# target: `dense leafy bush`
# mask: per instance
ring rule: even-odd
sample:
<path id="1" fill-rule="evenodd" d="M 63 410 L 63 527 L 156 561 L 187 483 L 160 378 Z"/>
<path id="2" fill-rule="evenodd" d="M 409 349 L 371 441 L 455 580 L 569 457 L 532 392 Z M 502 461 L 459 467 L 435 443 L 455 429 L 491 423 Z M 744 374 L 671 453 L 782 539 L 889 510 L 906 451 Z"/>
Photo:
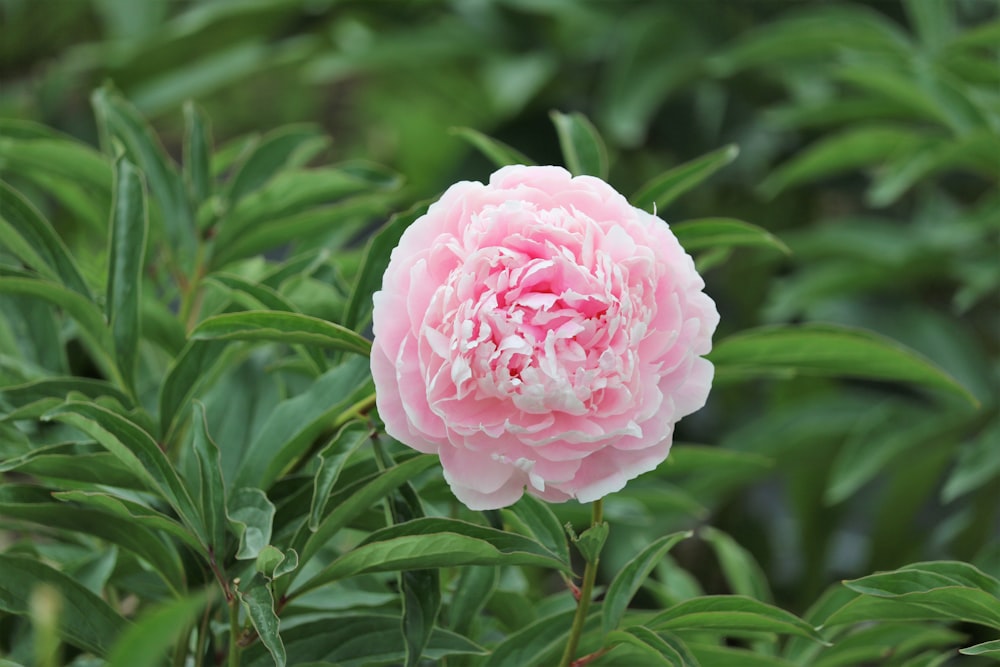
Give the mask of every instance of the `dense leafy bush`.
<path id="1" fill-rule="evenodd" d="M 39 64 L 36 49 L 58 47 L 59 55 L 0 93 L 0 392 L 0 664 L 340 664 L 557 665 L 578 609 L 572 582 L 587 571 L 598 600 L 579 619 L 580 649 L 596 665 L 977 665 L 1000 656 L 1000 443 L 997 307 L 1000 204 L 1000 25 L 984 2 L 908 2 L 901 5 L 796 7 L 777 17 L 765 2 L 705 8 L 699 3 L 438 3 L 206 2 L 191 7 L 98 1 L 62 4 L 35 39 L 8 43 L 14 65 Z M 723 315 L 712 358 L 718 375 L 708 407 L 681 423 L 670 459 L 591 511 L 575 502 L 551 506 L 529 497 L 502 511 L 471 512 L 451 497 L 434 457 L 416 454 L 383 434 L 367 362 L 371 298 L 400 234 L 427 206 L 419 201 L 457 178 L 484 178 L 494 165 L 533 160 L 607 178 L 642 208 L 657 210 L 696 260 Z M 37 10 L 7 2 L 11 25 L 31 26 Z M 65 44 L 63 21 L 102 41 Z M 317 117 L 333 96 L 339 99 L 323 127 L 289 121 Z M 114 80 L 90 95 L 92 114 L 78 100 L 106 76 Z"/>

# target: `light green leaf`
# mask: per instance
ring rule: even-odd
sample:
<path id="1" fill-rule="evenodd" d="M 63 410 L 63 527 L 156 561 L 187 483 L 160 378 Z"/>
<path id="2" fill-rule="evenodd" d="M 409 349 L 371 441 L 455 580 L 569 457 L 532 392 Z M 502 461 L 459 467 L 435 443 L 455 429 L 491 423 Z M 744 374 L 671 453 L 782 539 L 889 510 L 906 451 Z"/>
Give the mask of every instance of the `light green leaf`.
<path id="1" fill-rule="evenodd" d="M 989 655 L 995 658 L 1000 657 L 1000 640 L 993 640 L 960 649 L 959 653 L 966 655 Z"/>
<path id="2" fill-rule="evenodd" d="M 178 513 L 186 525 L 191 528 L 204 540 L 204 529 L 193 501 L 181 481 L 174 467 L 152 437 L 139 426 L 120 415 L 95 404 L 76 401 L 68 401 L 61 406 L 49 412 L 45 418 L 67 423 L 87 433 L 114 455 L 132 472 L 149 484 L 150 489 L 159 492 L 163 497 Z"/>
<path id="3" fill-rule="evenodd" d="M 284 667 L 287 659 L 286 652 L 279 630 L 279 621 L 274 608 L 274 600 L 269 582 L 258 572 L 249 582 L 241 582 L 236 588 L 241 603 L 246 611 L 257 634 L 273 659 L 275 667 Z"/>
<path id="4" fill-rule="evenodd" d="M 353 331 L 339 325 L 299 313 L 262 310 L 219 314 L 202 321 L 191 333 L 190 340 L 227 340 L 260 341 L 291 344 L 308 344 L 365 355 L 370 353 L 371 343 Z"/>
<path id="5" fill-rule="evenodd" d="M 381 286 L 383 274 L 388 266 L 391 252 L 397 246 L 404 231 L 417 219 L 426 213 L 429 202 L 420 202 L 404 212 L 396 214 L 374 234 L 366 246 L 343 318 L 344 326 L 350 329 L 359 330 L 368 322 L 372 307 L 372 296 Z"/>
<path id="6" fill-rule="evenodd" d="M 696 598 L 680 602 L 649 620 L 646 625 L 652 629 L 687 630 L 715 630 L 725 632 L 763 632 L 795 635 L 809 638 L 820 643 L 826 643 L 813 627 L 789 612 L 756 600 L 741 596 L 717 595 Z"/>
<path id="7" fill-rule="evenodd" d="M 551 111 L 550 117 L 557 131 L 566 166 L 574 176 L 589 175 L 606 180 L 608 176 L 609 161 L 606 147 L 595 127 L 583 114 L 576 112 L 565 114 L 558 111 Z"/>
<path id="8" fill-rule="evenodd" d="M 255 566 L 256 571 L 261 574 L 269 580 L 274 580 L 298 568 L 298 554 L 293 548 L 284 552 L 271 545 L 266 545 L 257 556 Z"/>
<path id="9" fill-rule="evenodd" d="M 791 254 L 791 250 L 779 239 L 762 228 L 739 220 L 728 218 L 704 218 L 670 224 L 671 230 L 688 253 L 701 250 L 724 247 L 745 246 L 777 249 L 786 254 Z"/>
<path id="10" fill-rule="evenodd" d="M 707 667 L 730 665 L 742 667 L 795 667 L 795 663 L 775 656 L 758 653 L 743 649 L 738 649 L 706 644 L 692 643 L 689 650 L 695 656 L 699 663 Z"/>
<path id="11" fill-rule="evenodd" d="M 37 180 L 39 176 L 54 177 L 61 182 L 76 182 L 97 193 L 110 193 L 112 177 L 110 160 L 88 145 L 69 135 L 63 134 L 43 125 L 29 121 L 12 119 L 0 119 L 0 171 L 14 173 Z"/>
<path id="12" fill-rule="evenodd" d="M 232 205 L 248 194 L 259 189 L 285 167 L 303 164 L 329 143 L 320 128 L 310 125 L 290 125 L 275 130 L 264 137 L 240 166 L 226 191 L 226 197 Z"/>
<path id="13" fill-rule="evenodd" d="M 630 602 L 648 576 L 673 546 L 692 535 L 690 531 L 673 533 L 659 538 L 651 543 L 625 564 L 609 585 L 603 604 L 602 625 L 604 634 L 608 634 L 619 627 Z"/>
<path id="14" fill-rule="evenodd" d="M 459 634 L 465 636 L 474 636 L 472 632 L 475 624 L 483 608 L 489 601 L 499 582 L 499 568 L 492 566 L 470 566 L 462 568 L 447 610 L 447 614 L 450 628 Z"/>
<path id="15" fill-rule="evenodd" d="M 156 667 L 162 664 L 167 650 L 176 643 L 181 634 L 192 625 L 199 614 L 211 600 L 211 589 L 194 595 L 168 601 L 146 612 L 116 640 L 108 658 L 107 667 Z"/>
<path id="16" fill-rule="evenodd" d="M 227 503 L 222 471 L 220 450 L 209 434 L 205 406 L 201 403 L 195 400 L 192 415 L 193 433 L 193 448 L 199 475 L 199 491 L 198 495 L 200 514 L 211 549 L 217 554 L 224 554 L 226 513 Z"/>
<path id="17" fill-rule="evenodd" d="M 577 538 L 572 540 L 580 553 L 588 563 L 597 564 L 599 560 L 600 553 L 607 539 L 609 533 L 610 527 L 607 522 L 603 522 L 591 526 L 586 530 Z"/>
<path id="18" fill-rule="evenodd" d="M 1000 457 L 996 456 L 996 442 L 1000 442 L 1000 419 L 996 419 L 982 430 L 972 441 L 965 444 L 959 454 L 958 459 L 941 492 L 942 499 L 946 504 L 982 486 L 1000 475 Z"/>
<path id="19" fill-rule="evenodd" d="M 30 599 L 33 591 L 40 585 L 48 585 L 55 589 L 64 601 L 66 611 L 58 617 L 58 631 L 63 640 L 75 646 L 100 656 L 107 656 L 114 641 L 127 627 L 127 622 L 102 599 L 68 576 L 36 560 L 7 554 L 0 554 L 0 611 L 24 616 L 30 613 Z"/>
<path id="20" fill-rule="evenodd" d="M 28 200 L 4 182 L 0 180 L 0 245 L 6 248 L 31 269 L 90 300 L 91 294 L 71 254 L 52 226 Z"/>
<path id="21" fill-rule="evenodd" d="M 777 374 L 792 375 L 799 374 L 910 382 L 956 394 L 976 405 L 976 399 L 953 378 L 917 353 L 892 340 L 865 330 L 822 324 L 795 325 L 763 327 L 742 332 L 720 341 L 708 358 L 716 365 L 716 382 Z"/>
<path id="22" fill-rule="evenodd" d="M 223 359 L 228 341 L 204 341 L 190 340 L 182 349 L 168 368 L 166 375 L 161 385 L 159 400 L 159 419 L 162 439 L 166 442 L 171 442 L 181 417 L 191 399 L 202 387 L 207 378 L 211 376 Z"/>
<path id="23" fill-rule="evenodd" d="M 44 378 L 21 384 L 0 388 L 0 400 L 14 408 L 19 408 L 47 398 L 65 399 L 69 393 L 78 393 L 93 399 L 105 396 L 113 398 L 127 408 L 133 407 L 129 396 L 113 385 L 103 380 L 91 378 L 66 376 Z"/>
<path id="24" fill-rule="evenodd" d="M 257 488 L 241 487 L 229 494 L 227 502 L 227 515 L 232 529 L 239 539 L 239 547 L 236 559 L 255 559 L 264 548 L 270 543 L 274 516 L 276 509 L 263 491 Z"/>
<path id="25" fill-rule="evenodd" d="M 141 335 L 141 297 L 148 225 L 145 190 L 141 175 L 133 164 L 125 158 L 120 158 L 115 165 L 114 194 L 110 226 L 109 261 L 106 301 L 106 314 L 115 343 L 115 349 L 120 371 L 130 390 L 134 390 L 134 378 L 137 362 L 139 340 Z"/>
<path id="26" fill-rule="evenodd" d="M 570 610 L 553 614 L 539 619 L 509 635 L 495 648 L 485 663 L 485 667 L 548 667 L 557 663 L 559 656 L 564 648 L 573 621 L 574 611 Z M 590 613 L 586 621 L 583 632 L 584 636 L 591 632 L 597 632 L 599 621 L 597 614 Z"/>
<path id="27" fill-rule="evenodd" d="M 172 590 L 182 590 L 185 577 L 180 558 L 175 547 L 163 540 L 155 530 L 117 514 L 113 514 L 90 507 L 73 505 L 58 501 L 75 500 L 73 496 L 56 493 L 57 502 L 49 491 L 38 487 L 8 483 L 0 487 L 0 512 L 6 517 L 26 520 L 51 528 L 91 535 L 118 545 L 148 562 Z"/>
<path id="28" fill-rule="evenodd" d="M 453 135 L 458 136 L 477 149 L 497 167 L 512 165 L 534 165 L 535 163 L 522 153 L 502 142 L 471 128 L 465 127 L 453 127 L 448 131 Z"/>
<path id="29" fill-rule="evenodd" d="M 734 161 L 739 154 L 739 148 L 733 143 L 672 168 L 649 181 L 638 190 L 630 199 L 633 205 L 646 211 L 655 208 L 665 208 L 680 196 L 701 183 L 717 171 Z"/>
<path id="30" fill-rule="evenodd" d="M 979 589 L 962 586 L 948 586 L 915 591 L 886 597 L 879 597 L 864 595 L 845 604 L 826 620 L 824 627 L 873 621 L 954 620 L 980 624 L 1000 629 L 1000 609 L 997 598 Z"/>

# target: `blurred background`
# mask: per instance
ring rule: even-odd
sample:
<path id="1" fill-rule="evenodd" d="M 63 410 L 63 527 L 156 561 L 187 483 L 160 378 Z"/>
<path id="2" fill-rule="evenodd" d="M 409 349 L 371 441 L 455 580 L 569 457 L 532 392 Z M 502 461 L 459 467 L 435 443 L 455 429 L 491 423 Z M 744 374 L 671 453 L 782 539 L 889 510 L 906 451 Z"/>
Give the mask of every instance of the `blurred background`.
<path id="1" fill-rule="evenodd" d="M 981 405 L 893 385 L 808 378 L 719 383 L 707 408 L 681 424 L 677 440 L 707 445 L 675 458 L 607 504 L 616 535 L 602 564 L 611 572 L 655 534 L 708 523 L 735 537 L 762 566 L 778 601 L 800 614 L 832 581 L 925 559 L 962 559 L 1000 576 L 1000 242 L 1000 8 L 995 0 L 883 0 L 853 3 L 776 0 L 366 0 L 0 0 L 0 118 L 38 121 L 96 145 L 98 139 L 89 94 L 109 81 L 153 123 L 170 154 L 181 157 L 184 101 L 193 99 L 208 112 L 217 149 L 294 122 L 319 125 L 333 140 L 314 161 L 366 158 L 398 170 L 407 184 L 400 206 L 438 192 L 457 179 L 486 179 L 493 167 L 451 128 L 468 126 L 497 138 L 544 164 L 561 161 L 549 111 L 581 111 L 591 119 L 610 147 L 612 184 L 628 194 L 663 170 L 735 142 L 739 159 L 659 214 L 670 222 L 707 217 L 734 217 L 764 227 L 790 247 L 791 254 L 756 247 L 703 255 L 698 260 L 723 317 L 719 337 L 773 322 L 823 321 L 871 329 L 916 349 L 958 379 Z M 660 605 L 695 589 L 721 591 L 724 583 L 705 545 L 692 539 L 660 567 Z M 33 157 L 6 150 L 0 135 L 0 176 L 17 180 Z M 560 506 L 565 517 L 585 522 L 585 507 Z"/>

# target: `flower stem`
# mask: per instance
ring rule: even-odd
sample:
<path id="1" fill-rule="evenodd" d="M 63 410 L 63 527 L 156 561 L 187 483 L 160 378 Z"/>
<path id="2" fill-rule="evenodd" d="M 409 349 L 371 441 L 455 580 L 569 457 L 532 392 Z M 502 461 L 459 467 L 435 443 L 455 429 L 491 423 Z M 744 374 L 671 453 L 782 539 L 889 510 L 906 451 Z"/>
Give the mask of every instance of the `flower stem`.
<path id="1" fill-rule="evenodd" d="M 599 559 L 594 558 L 592 563 L 589 559 L 586 564 L 579 599 L 570 634 L 564 653 L 559 663 L 560 667 L 569 667 L 572 663 L 580 642 L 593 592 L 597 574 Z M 603 501 L 599 499 L 592 503 L 592 515 L 591 526 L 597 526 L 603 522 Z"/>
<path id="2" fill-rule="evenodd" d="M 237 582 L 234 581 L 233 594 L 229 602 L 229 616 L 230 624 L 228 654 L 228 667 L 239 667 L 240 661 L 240 647 L 238 642 L 240 632 L 238 619 L 239 617 L 239 599 L 236 590 Z"/>

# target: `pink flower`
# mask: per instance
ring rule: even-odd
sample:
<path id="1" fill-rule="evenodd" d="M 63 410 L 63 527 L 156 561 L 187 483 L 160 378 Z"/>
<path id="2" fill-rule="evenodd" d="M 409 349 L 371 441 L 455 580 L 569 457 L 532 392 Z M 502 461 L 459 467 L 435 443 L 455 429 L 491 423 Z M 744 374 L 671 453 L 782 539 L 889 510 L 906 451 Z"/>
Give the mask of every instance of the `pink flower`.
<path id="1" fill-rule="evenodd" d="M 445 477 L 458 499 L 472 509 L 501 508 L 517 501 L 525 490 L 549 501 L 591 501 L 623 488 L 627 481 L 656 467 L 668 456 L 675 422 L 705 405 L 714 367 L 700 356 L 708 353 L 719 316 L 694 265 L 662 219 L 634 207 L 605 182 L 591 176 L 574 177 L 560 167 L 509 166 L 493 173 L 488 184 L 459 181 L 405 231 L 384 275 L 382 289 L 374 295 L 372 371 L 376 386 L 378 411 L 390 436 L 420 451 L 440 455 Z"/>

